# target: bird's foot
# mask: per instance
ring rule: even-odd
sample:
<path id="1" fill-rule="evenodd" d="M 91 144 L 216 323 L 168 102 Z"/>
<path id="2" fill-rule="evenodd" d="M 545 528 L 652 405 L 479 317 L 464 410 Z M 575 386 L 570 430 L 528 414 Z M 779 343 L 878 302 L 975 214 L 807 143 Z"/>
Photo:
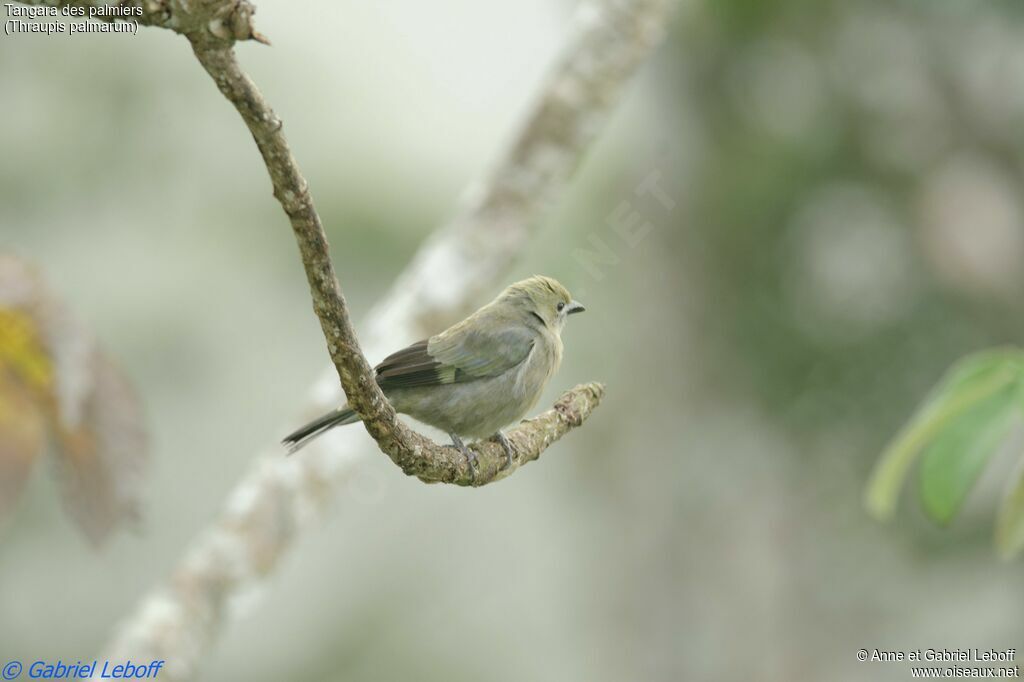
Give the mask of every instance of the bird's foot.
<path id="1" fill-rule="evenodd" d="M 473 451 L 469 450 L 459 436 L 455 432 L 450 434 L 454 447 L 460 451 L 465 456 L 470 469 L 471 479 L 475 481 L 478 462 L 477 456 Z"/>
<path id="2" fill-rule="evenodd" d="M 511 467 L 515 460 L 515 451 L 511 443 L 502 431 L 499 430 L 494 437 L 502 447 L 505 452 L 507 460 L 503 469 Z"/>

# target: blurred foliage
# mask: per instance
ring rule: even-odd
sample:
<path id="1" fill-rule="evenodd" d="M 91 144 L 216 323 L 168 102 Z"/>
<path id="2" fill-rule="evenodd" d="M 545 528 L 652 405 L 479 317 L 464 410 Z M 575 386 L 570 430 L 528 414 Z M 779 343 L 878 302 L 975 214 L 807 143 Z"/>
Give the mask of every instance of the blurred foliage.
<path id="1" fill-rule="evenodd" d="M 11 514 L 34 464 L 47 444 L 47 432 L 52 433 L 57 475 L 67 510 L 83 533 L 94 543 L 101 543 L 119 523 L 137 516 L 140 478 L 146 456 L 139 405 L 133 391 L 95 345 L 93 339 L 49 293 L 37 275 L 14 257 L 0 255 L 0 519 Z"/>
<path id="2" fill-rule="evenodd" d="M 891 517 L 904 480 L 916 457 L 924 450 L 920 471 L 919 492 L 925 512 L 938 523 L 949 523 L 963 505 L 968 493 L 988 460 L 1005 437 L 1015 418 L 1024 413 L 1024 351 L 1007 349 L 979 353 L 965 359 L 954 366 L 913 418 L 882 455 L 866 492 L 866 505 L 873 515 L 882 520 Z M 1004 501 L 996 539 L 1000 552 L 1007 556 L 1017 553 L 1024 545 L 1024 537 L 1019 537 L 1016 529 L 1024 523 L 1017 499 L 1021 494 L 1011 489 Z"/>
<path id="3" fill-rule="evenodd" d="M 740 390 L 748 390 L 801 441 L 814 442 L 821 433 L 858 424 L 893 428 L 926 381 L 968 349 L 1018 341 L 1024 333 L 1020 304 L 1022 222 L 1015 187 L 1022 144 L 1013 127 L 1024 120 L 1020 98 L 975 101 L 998 82 L 994 70 L 1016 56 L 1012 28 L 996 28 L 998 13 L 991 8 L 934 6 L 917 3 L 816 3 L 782 0 L 764 3 L 703 3 L 679 32 L 680 95 L 703 133 L 687 228 L 679 237 L 681 249 L 699 254 L 701 284 L 713 294 L 701 321 L 716 368 L 712 380 L 721 388 L 723 371 Z M 869 450 L 877 438 L 867 429 L 846 430 Z"/>

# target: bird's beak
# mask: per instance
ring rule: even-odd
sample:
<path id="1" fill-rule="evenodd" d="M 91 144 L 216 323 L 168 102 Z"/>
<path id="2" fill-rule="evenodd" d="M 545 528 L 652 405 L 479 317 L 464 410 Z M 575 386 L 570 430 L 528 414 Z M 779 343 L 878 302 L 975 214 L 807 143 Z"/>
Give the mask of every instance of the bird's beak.
<path id="1" fill-rule="evenodd" d="M 582 312 L 586 310 L 584 306 L 573 299 L 566 308 L 566 314 L 572 314 Z"/>

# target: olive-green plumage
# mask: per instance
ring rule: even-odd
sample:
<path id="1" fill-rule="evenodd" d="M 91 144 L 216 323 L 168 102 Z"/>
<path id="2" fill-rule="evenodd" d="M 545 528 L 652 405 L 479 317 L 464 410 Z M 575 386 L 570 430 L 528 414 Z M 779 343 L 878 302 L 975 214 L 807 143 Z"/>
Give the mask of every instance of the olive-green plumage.
<path id="1" fill-rule="evenodd" d="M 493 301 L 443 332 L 390 355 L 375 368 L 377 383 L 397 411 L 449 433 L 458 447 L 464 450 L 459 436 L 482 438 L 497 434 L 504 427 L 523 418 L 539 399 L 548 381 L 560 366 L 563 348 L 560 336 L 567 315 L 584 310 L 556 280 L 542 276 L 535 276 L 509 286 Z M 300 428 L 283 441 L 292 453 L 330 428 L 359 421 L 356 413 L 346 405 Z"/>

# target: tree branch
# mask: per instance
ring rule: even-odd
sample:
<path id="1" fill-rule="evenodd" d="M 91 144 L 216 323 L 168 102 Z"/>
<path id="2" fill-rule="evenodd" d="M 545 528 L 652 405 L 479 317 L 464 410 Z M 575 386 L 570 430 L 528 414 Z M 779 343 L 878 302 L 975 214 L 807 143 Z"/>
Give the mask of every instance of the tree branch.
<path id="1" fill-rule="evenodd" d="M 504 279 L 538 220 L 564 192 L 583 155 L 609 117 L 627 82 L 663 35 L 674 0 L 586 0 L 574 16 L 569 39 L 509 151 L 497 160 L 492 172 L 470 186 L 454 219 L 428 240 L 382 302 L 372 310 L 366 326 L 370 352 L 381 357 L 400 340 L 413 341 L 463 316 Z M 277 445 L 256 459 L 229 496 L 221 516 L 193 541 L 167 584 L 153 591 L 121 626 L 105 652 L 111 660 L 167 659 L 167 680 L 191 679 L 203 654 L 227 621 L 233 599 L 270 574 L 307 521 L 340 491 L 368 451 L 357 430 L 336 429 L 306 447 L 301 457 L 283 458 Z M 243 106 L 239 108 L 265 156 L 286 153 L 288 147 L 261 140 L 281 125 L 273 114 L 264 126 L 249 96 L 258 94 L 220 44 L 201 31 L 193 41 L 197 55 L 214 78 L 226 69 L 233 76 L 217 87 L 231 88 Z M 519 452 L 538 452 L 584 419 L 601 398 L 601 386 L 585 385 L 565 394 L 554 409 L 528 422 L 523 433 L 510 433 Z M 313 416 L 338 405 L 342 397 L 335 368 L 315 384 L 303 416 Z M 296 177 L 282 176 L 284 206 L 295 226 L 294 214 L 303 222 L 308 188 Z M 434 468 L 450 480 L 466 480 L 459 468 L 436 463 Z M 310 282 L 314 295 L 334 280 L 314 274 Z M 478 451 L 482 465 L 498 454 Z M 481 477 L 493 476 L 488 464 Z M 329 345 L 334 329 L 325 330 Z"/>
<path id="2" fill-rule="evenodd" d="M 475 471 L 455 447 L 440 445 L 404 426 L 376 382 L 374 373 L 359 345 L 331 259 L 326 235 L 305 180 L 289 148 L 282 131 L 282 123 L 265 101 L 253 82 L 241 71 L 232 49 L 204 40 L 193 40 L 194 53 L 222 93 L 237 109 L 251 132 L 261 153 L 272 181 L 275 195 L 289 217 L 299 248 L 317 315 L 332 359 L 349 403 L 362 419 L 362 423 L 381 449 L 406 473 L 431 482 L 444 482 L 462 485 L 481 485 L 496 480 L 499 471 L 506 477 L 517 465 L 502 469 L 507 457 L 498 445 L 473 444 L 479 463 Z M 543 438 L 525 437 L 515 440 L 509 437 L 514 446 L 529 443 L 546 448 L 551 442 Z M 518 463 L 533 460 L 541 453 L 516 449 Z"/>

